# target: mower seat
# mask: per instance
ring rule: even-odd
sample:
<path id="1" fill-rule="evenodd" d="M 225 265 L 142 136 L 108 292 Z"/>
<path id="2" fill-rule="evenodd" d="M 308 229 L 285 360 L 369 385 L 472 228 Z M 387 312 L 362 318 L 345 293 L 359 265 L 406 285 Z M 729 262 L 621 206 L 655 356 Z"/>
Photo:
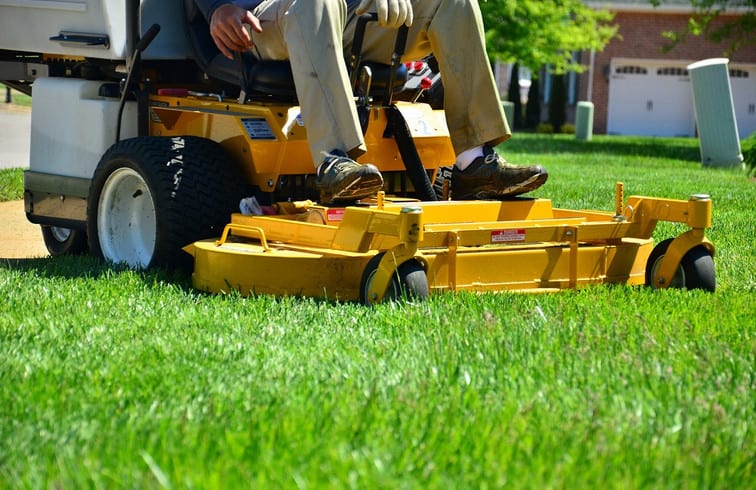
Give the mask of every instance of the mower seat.
<path id="1" fill-rule="evenodd" d="M 217 48 L 210 34 L 208 22 L 193 0 L 185 0 L 184 5 L 189 37 L 194 53 L 195 60 L 208 77 L 241 87 L 251 99 L 277 100 L 297 103 L 295 87 L 289 61 L 278 61 L 260 60 L 250 53 L 243 53 L 240 59 L 229 60 Z M 371 95 L 377 98 L 385 96 L 391 75 L 391 66 L 380 63 L 365 62 L 362 66 L 368 66 L 372 72 Z M 401 91 L 407 79 L 407 67 L 399 63 L 394 80 L 394 94 Z"/>

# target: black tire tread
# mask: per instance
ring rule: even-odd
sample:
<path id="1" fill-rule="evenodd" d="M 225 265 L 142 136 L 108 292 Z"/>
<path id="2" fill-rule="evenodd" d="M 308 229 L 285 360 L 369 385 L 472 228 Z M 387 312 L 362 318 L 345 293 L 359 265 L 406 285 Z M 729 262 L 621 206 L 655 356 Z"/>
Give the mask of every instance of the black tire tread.
<path id="1" fill-rule="evenodd" d="M 88 252 L 88 245 L 86 231 L 75 229 L 70 229 L 71 233 L 67 240 L 62 242 L 56 239 L 51 231 L 52 227 L 47 225 L 42 225 L 41 230 L 45 245 L 50 255 L 54 257 L 68 255 L 80 255 Z"/>
<path id="2" fill-rule="evenodd" d="M 138 137 L 124 140 L 112 146 L 103 156 L 95 172 L 88 207 L 88 231 L 90 246 L 94 254 L 101 255 L 96 223 L 97 207 L 102 187 L 109 175 L 118 168 L 129 166 L 140 172 L 148 184 L 155 200 L 157 224 L 157 242 L 153 257 L 148 266 L 165 265 L 169 266 L 184 265 L 189 256 L 179 249 L 184 246 L 195 241 L 220 235 L 224 226 L 229 222 L 231 213 L 238 210 L 239 199 L 243 197 L 244 179 L 239 169 L 221 146 L 212 140 L 191 136 L 174 137 Z M 177 187 L 174 178 L 180 170 L 180 179 Z M 183 141 L 183 148 L 176 148 L 176 141 Z"/>
<path id="3" fill-rule="evenodd" d="M 699 289 L 714 292 L 716 288 L 716 279 L 715 268 L 712 255 L 703 245 L 698 245 L 687 252 L 681 260 L 680 266 L 685 274 L 685 289 Z M 645 275 L 647 286 L 653 286 L 653 280 L 652 273 L 655 262 L 665 255 L 674 238 L 667 238 L 656 245 L 652 251 L 648 258 Z"/>
<path id="4" fill-rule="evenodd" d="M 405 299 L 412 299 L 423 300 L 429 296 L 429 289 L 426 272 L 420 263 L 414 259 L 410 259 L 400 264 L 392 277 L 390 287 L 382 301 L 395 301 Z M 362 304 L 367 305 L 373 304 L 367 298 L 368 281 L 371 274 L 376 270 L 385 253 L 384 251 L 372 257 L 364 269 L 360 285 L 360 300 Z"/>

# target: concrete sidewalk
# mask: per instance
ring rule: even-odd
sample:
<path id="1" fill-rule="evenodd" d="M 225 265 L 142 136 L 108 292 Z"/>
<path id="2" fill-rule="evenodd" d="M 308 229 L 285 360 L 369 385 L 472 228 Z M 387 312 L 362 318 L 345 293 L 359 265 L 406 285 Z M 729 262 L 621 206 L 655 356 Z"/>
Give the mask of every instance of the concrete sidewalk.
<path id="1" fill-rule="evenodd" d="M 0 102 L 0 169 L 5 168 L 29 168 L 29 163 L 30 137 L 31 119 L 31 108 L 13 105 Z"/>
<path id="2" fill-rule="evenodd" d="M 45 245 L 39 225 L 32 224 L 26 218 L 23 201 L 0 202 L 0 261 L 4 259 L 19 259 L 45 257 L 49 255 Z"/>
<path id="3" fill-rule="evenodd" d="M 9 259 L 20 259 L 38 257 L 46 257 L 48 253 L 43 241 L 39 225 L 32 224 L 26 219 L 23 200 L 0 203 L 0 260 Z M 31 108 L 23 107 L 0 102 L 0 168 L 29 168 L 29 163 Z"/>

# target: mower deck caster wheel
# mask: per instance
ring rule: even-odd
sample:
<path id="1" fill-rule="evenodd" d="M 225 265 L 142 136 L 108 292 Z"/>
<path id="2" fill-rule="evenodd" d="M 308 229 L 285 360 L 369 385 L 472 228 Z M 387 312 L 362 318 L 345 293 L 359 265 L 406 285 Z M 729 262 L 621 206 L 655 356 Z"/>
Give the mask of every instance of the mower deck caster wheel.
<path id="1" fill-rule="evenodd" d="M 688 251 L 683 257 L 673 277 L 670 282 L 669 287 L 674 288 L 701 289 L 714 293 L 716 285 L 715 269 L 712 254 L 703 246 L 699 245 Z M 648 259 L 646 269 L 646 285 L 654 287 L 653 279 L 673 239 L 669 238 L 659 243 L 652 251 Z"/>
<path id="2" fill-rule="evenodd" d="M 423 300 L 429 296 L 429 287 L 426 272 L 417 260 L 411 259 L 399 265 L 391 280 L 382 301 L 393 301 L 403 299 Z M 376 304 L 375 300 L 369 297 L 368 293 L 379 264 L 385 253 L 379 253 L 368 262 L 363 273 L 360 286 L 360 300 L 362 304 L 369 306 Z"/>

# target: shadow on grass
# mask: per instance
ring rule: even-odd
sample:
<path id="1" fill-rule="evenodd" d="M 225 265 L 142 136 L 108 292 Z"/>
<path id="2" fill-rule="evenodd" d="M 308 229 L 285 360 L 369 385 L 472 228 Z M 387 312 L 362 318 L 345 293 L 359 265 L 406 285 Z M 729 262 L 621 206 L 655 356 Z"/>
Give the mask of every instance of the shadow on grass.
<path id="1" fill-rule="evenodd" d="M 196 291 L 191 285 L 191 270 L 187 268 L 168 269 L 164 268 L 152 268 L 148 270 L 135 271 L 123 264 L 112 264 L 88 255 L 73 255 L 67 256 L 21 259 L 12 259 L 0 258 L 0 269 L 32 272 L 36 277 L 46 278 L 80 279 L 85 278 L 94 279 L 126 273 L 135 273 L 146 283 L 164 282 L 172 284 L 186 291 Z"/>
<path id="2" fill-rule="evenodd" d="M 208 297 L 215 296 L 235 300 L 243 297 L 238 291 L 230 287 L 230 292 L 213 293 L 195 289 L 192 284 L 191 267 L 187 265 L 176 269 L 162 268 L 151 268 L 147 270 L 133 270 L 125 265 L 109 263 L 88 255 L 65 256 L 21 259 L 0 258 L 0 273 L 5 270 L 32 274 L 35 279 L 92 280 L 110 280 L 124 273 L 138 278 L 145 285 L 165 284 L 175 288 L 192 297 Z M 288 304 L 293 301 L 324 306 L 343 305 L 345 301 L 334 298 L 307 297 L 295 294 L 279 296 L 251 292 L 246 298 L 276 303 L 281 302 Z"/>
<path id="3" fill-rule="evenodd" d="M 169 285 L 193 297 L 203 297 L 216 296 L 237 299 L 243 297 L 238 291 L 232 288 L 230 292 L 222 293 L 212 293 L 196 289 L 192 286 L 191 267 L 187 264 L 178 268 L 151 268 L 147 270 L 133 270 L 122 264 L 112 264 L 88 255 L 65 256 L 21 259 L 0 258 L 0 270 L 10 270 L 33 274 L 34 278 L 73 280 L 83 279 L 88 280 L 111 279 L 122 274 L 128 274 L 138 277 L 140 281 L 146 285 L 163 284 Z M 264 299 L 268 301 L 295 301 L 299 300 L 324 305 L 335 305 L 345 303 L 333 298 L 310 298 L 294 294 L 287 296 L 278 296 L 254 293 L 250 293 L 248 298 Z"/>
<path id="4" fill-rule="evenodd" d="M 507 152 L 516 152 L 541 154 L 546 153 L 593 154 L 600 153 L 614 155 L 641 156 L 673 159 L 687 161 L 700 161 L 700 152 L 697 139 L 691 138 L 665 138 L 631 137 L 594 136 L 591 141 L 580 141 L 569 135 L 540 135 L 524 133 L 515 133 L 501 148 Z"/>

